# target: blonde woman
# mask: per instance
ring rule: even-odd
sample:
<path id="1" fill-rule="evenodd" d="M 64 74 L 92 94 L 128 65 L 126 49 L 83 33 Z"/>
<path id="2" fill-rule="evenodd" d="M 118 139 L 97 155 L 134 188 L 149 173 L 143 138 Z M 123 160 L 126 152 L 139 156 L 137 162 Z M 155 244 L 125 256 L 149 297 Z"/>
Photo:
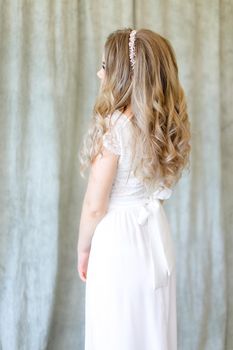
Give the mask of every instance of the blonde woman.
<path id="1" fill-rule="evenodd" d="M 190 143 L 190 123 L 188 117 L 185 96 L 179 81 L 177 63 L 170 41 L 149 29 L 136 29 L 127 28 L 115 31 L 109 35 L 104 46 L 102 61 L 102 67 L 97 74 L 101 81 L 99 94 L 93 109 L 93 116 L 79 154 L 81 165 L 81 175 L 89 166 L 90 172 L 82 208 L 77 249 L 78 258 L 77 269 L 82 280 L 86 282 L 85 313 L 85 350 L 177 350 L 176 285 L 176 266 L 175 251 L 168 221 L 163 206 L 163 201 L 169 198 L 175 185 L 189 163 Z"/>

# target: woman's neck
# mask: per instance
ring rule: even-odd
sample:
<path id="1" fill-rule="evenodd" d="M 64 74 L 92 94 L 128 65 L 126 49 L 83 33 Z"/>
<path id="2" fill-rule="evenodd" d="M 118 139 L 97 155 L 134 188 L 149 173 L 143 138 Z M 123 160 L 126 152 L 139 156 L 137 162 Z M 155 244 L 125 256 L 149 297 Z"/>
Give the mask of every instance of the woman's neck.
<path id="1" fill-rule="evenodd" d="M 132 110 L 130 105 L 129 105 L 124 109 L 123 113 L 128 117 L 131 118 L 133 114 Z"/>

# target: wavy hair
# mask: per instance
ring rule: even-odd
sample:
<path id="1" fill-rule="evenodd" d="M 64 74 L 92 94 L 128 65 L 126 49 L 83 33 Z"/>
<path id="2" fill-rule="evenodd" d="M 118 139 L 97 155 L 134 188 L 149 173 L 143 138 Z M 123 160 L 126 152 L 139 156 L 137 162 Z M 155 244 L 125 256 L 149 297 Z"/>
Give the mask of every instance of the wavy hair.
<path id="1" fill-rule="evenodd" d="M 177 63 L 174 51 L 168 39 L 148 29 L 137 29 L 135 44 L 135 61 L 134 70 L 131 69 L 129 55 L 129 36 L 132 29 L 128 28 L 114 31 L 108 36 L 104 46 L 105 66 L 105 77 L 100 86 L 99 93 L 94 105 L 92 119 L 79 154 L 81 166 L 80 173 L 84 178 L 84 172 L 94 160 L 97 154 L 101 152 L 103 134 L 106 132 L 105 117 L 117 110 L 124 112 L 129 104 L 133 113 L 131 120 L 133 127 L 134 138 L 132 157 L 133 174 L 147 185 L 152 186 L 157 184 L 162 180 L 166 186 L 171 187 L 179 180 L 184 169 L 189 166 L 189 156 L 191 147 L 189 143 L 190 139 L 190 122 L 188 117 L 186 100 L 184 92 L 179 80 Z"/>

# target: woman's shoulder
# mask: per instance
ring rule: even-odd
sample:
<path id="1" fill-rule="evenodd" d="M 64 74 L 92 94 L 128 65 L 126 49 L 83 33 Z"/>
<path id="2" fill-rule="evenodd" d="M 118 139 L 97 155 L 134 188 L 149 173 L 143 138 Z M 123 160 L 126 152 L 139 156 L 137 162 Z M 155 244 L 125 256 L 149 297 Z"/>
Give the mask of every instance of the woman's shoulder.
<path id="1" fill-rule="evenodd" d="M 127 116 L 122 112 L 120 110 L 116 110 L 112 113 L 107 115 L 106 120 L 108 125 L 119 127 L 125 126 L 125 125 L 129 124 L 130 120 L 128 116 Z"/>
<path id="2" fill-rule="evenodd" d="M 129 131 L 127 130 L 131 129 L 125 126 L 130 124 L 129 123 L 129 118 L 119 110 L 115 110 L 114 112 L 110 114 L 105 117 L 106 126 L 107 130 L 103 136 L 104 144 L 107 148 L 114 148 L 114 153 L 122 154 L 126 152 L 126 146 L 127 144 L 130 148 L 129 140 L 132 138 L 129 136 Z M 131 136 L 131 131 L 130 134 Z"/>

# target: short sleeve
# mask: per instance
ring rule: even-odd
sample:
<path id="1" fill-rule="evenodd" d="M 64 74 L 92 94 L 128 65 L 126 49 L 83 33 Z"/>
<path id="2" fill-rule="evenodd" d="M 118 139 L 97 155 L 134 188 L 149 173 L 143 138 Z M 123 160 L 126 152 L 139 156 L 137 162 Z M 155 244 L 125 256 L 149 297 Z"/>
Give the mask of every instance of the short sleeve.
<path id="1" fill-rule="evenodd" d="M 119 126 L 116 122 L 116 124 L 109 126 L 111 127 L 107 129 L 109 130 L 103 135 L 103 146 L 114 154 L 121 155 L 121 150 L 120 131 Z"/>

